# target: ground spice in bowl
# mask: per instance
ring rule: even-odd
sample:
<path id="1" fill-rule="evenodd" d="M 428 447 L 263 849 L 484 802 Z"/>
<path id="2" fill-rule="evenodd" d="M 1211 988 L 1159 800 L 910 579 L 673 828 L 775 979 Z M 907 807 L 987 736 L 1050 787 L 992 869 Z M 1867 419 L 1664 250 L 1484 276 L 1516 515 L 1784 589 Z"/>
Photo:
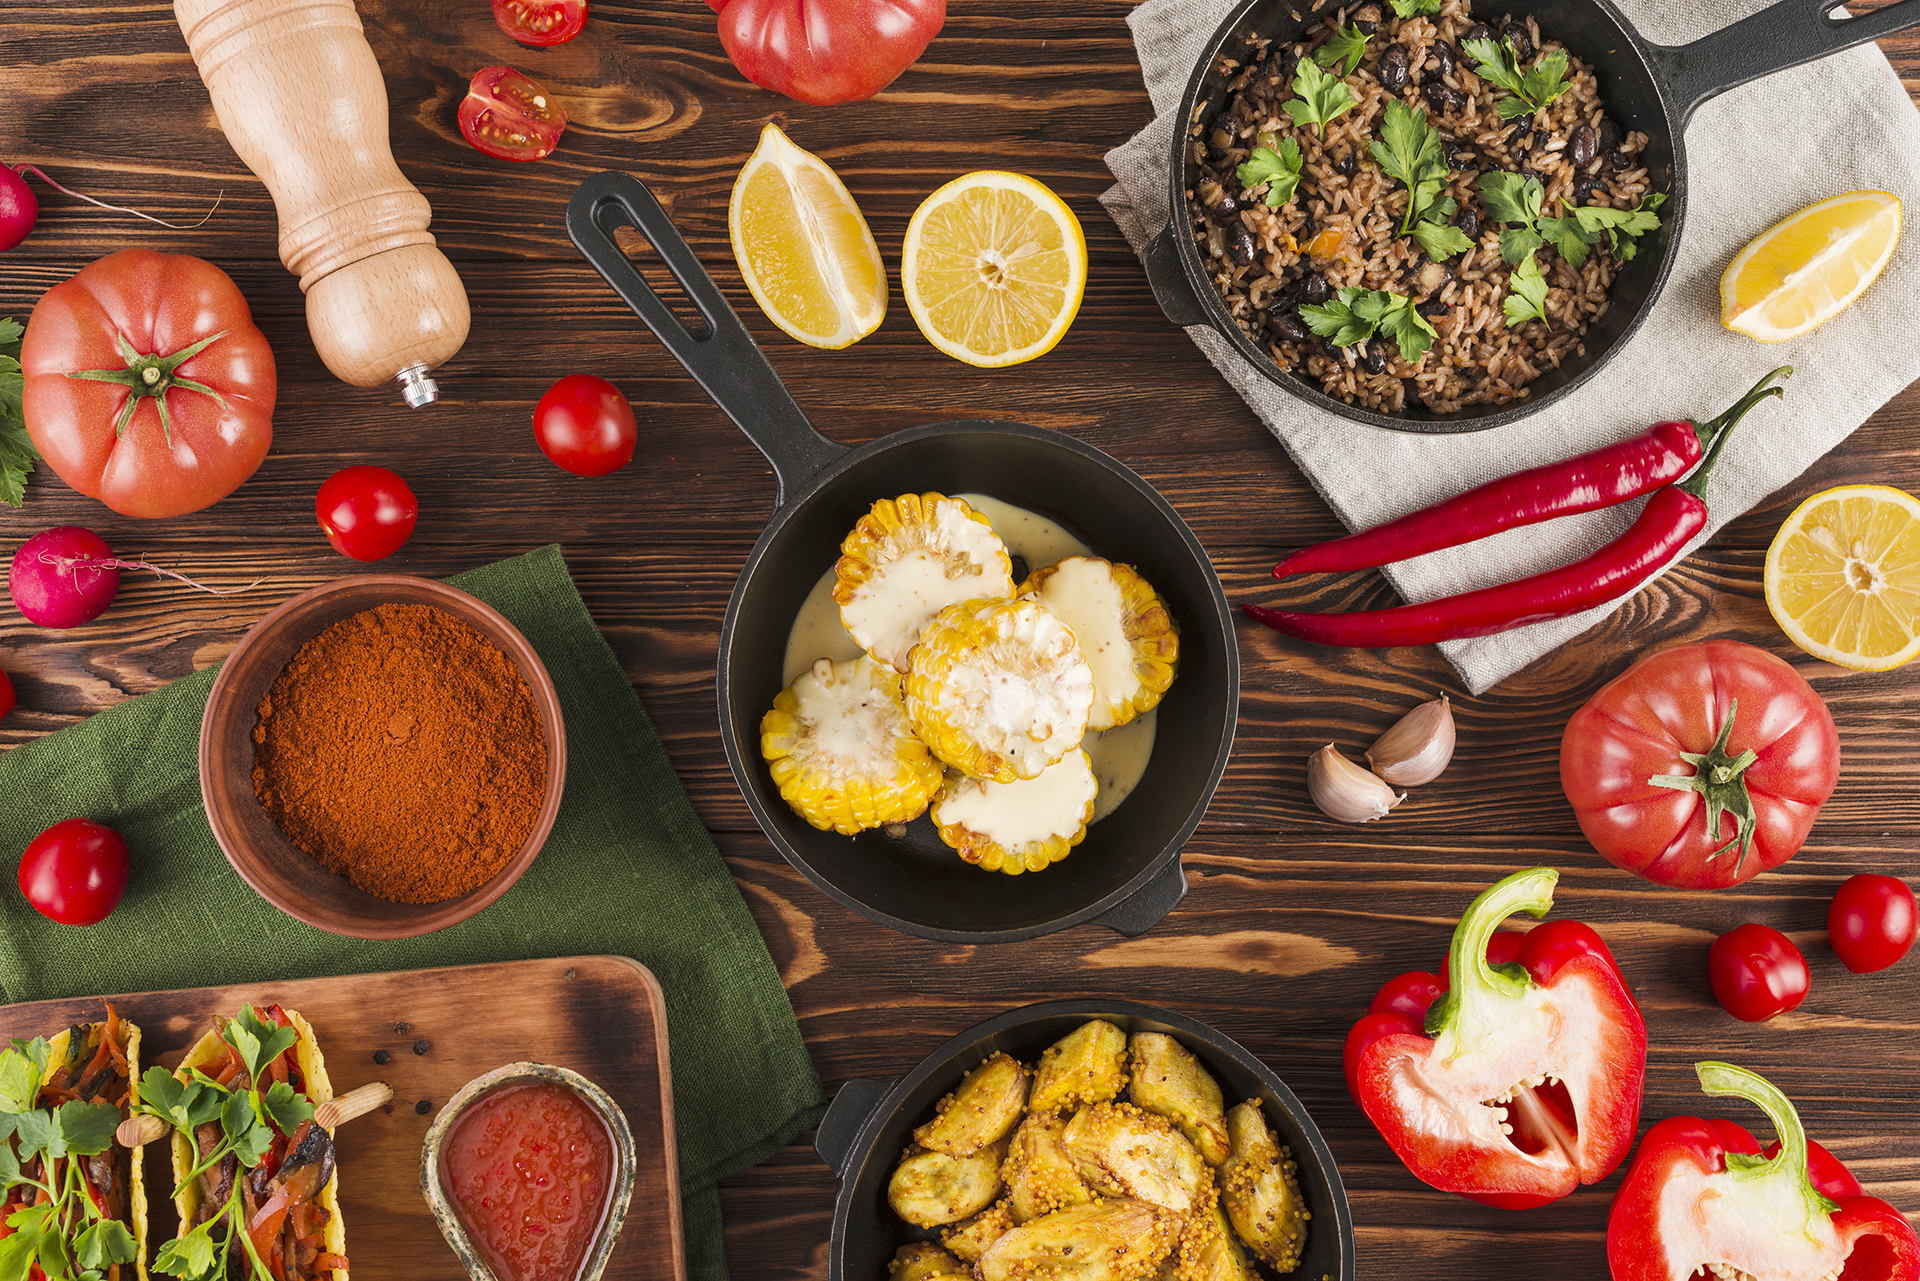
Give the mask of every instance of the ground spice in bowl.
<path id="1" fill-rule="evenodd" d="M 252 778 L 255 794 L 288 839 L 364 892 L 395 902 L 425 905 L 457 897 L 482 886 L 512 860 L 529 837 L 543 800 L 548 748 L 531 691 L 514 662 L 476 630 L 446 611 L 428 605 L 382 604 L 343 619 L 300 647 L 259 704 Z"/>

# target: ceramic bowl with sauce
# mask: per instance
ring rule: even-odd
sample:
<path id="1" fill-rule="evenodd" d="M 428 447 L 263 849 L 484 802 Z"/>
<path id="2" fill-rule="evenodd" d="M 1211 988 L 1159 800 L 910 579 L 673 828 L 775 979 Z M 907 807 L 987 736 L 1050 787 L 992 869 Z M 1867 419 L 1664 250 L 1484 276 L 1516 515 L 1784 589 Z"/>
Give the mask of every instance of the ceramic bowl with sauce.
<path id="1" fill-rule="evenodd" d="M 576 1072 L 545 1064 L 518 1061 L 486 1073 L 461 1088 L 439 1114 L 427 1134 L 420 1164 L 421 1188 L 437 1225 L 473 1281 L 528 1281 L 535 1276 L 599 1281 L 624 1223 L 636 1179 L 636 1146 L 624 1113 L 606 1093 Z"/>

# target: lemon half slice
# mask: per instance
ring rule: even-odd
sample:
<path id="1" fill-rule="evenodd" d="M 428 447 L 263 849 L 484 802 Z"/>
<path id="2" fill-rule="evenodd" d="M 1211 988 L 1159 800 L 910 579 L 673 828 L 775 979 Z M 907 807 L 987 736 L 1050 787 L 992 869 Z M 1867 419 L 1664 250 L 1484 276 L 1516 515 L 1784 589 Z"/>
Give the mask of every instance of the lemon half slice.
<path id="1" fill-rule="evenodd" d="M 1764 342 L 1780 342 L 1802 335 L 1841 311 L 1872 283 L 1889 261 L 1898 239 L 1902 208 L 1898 197 L 1881 191 L 1855 191 L 1803 208 L 1761 234 L 1735 257 L 1721 277 L 1722 317 L 1724 326 Z"/>
<path id="2" fill-rule="evenodd" d="M 902 248 L 902 285 L 907 304 L 922 333 L 942 352 L 977 367 L 997 367 L 1026 362 L 1055 347 L 1070 326 L 1081 302 L 1088 270 L 1084 232 L 1071 209 L 1043 184 L 1019 174 L 982 170 L 951 181 L 928 197 L 912 215 Z"/>
<path id="3" fill-rule="evenodd" d="M 828 164 L 794 144 L 775 124 L 765 125 L 757 148 L 738 175 L 729 204 L 729 230 L 734 255 L 753 298 L 772 321 L 796 340 L 821 348 L 842 349 L 874 331 L 885 315 L 888 282 L 877 244 L 851 194 Z"/>
<path id="4" fill-rule="evenodd" d="M 1810 497 L 1789 516 L 1770 545 L 1765 562 L 1764 583 L 1767 606 L 1790 640 L 1815 657 L 1858 670 L 1885 670 L 1902 665 L 1920 653 L 1920 499 L 1889 485 L 1856 484 L 1833 488 Z"/>

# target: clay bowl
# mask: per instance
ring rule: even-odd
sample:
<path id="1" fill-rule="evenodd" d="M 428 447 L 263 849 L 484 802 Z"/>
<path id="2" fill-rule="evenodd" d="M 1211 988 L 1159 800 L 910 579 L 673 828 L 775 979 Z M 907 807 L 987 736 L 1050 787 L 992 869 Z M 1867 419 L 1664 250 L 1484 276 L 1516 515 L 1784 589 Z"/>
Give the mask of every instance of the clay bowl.
<path id="1" fill-rule="evenodd" d="M 202 798 L 215 839 L 240 877 L 273 906 L 297 919 L 337 935 L 369 939 L 392 939 L 428 934 L 466 919 L 501 897 L 532 863 L 552 828 L 565 787 L 565 731 L 554 685 L 536 651 L 503 616 L 475 597 L 438 581 L 399 575 L 369 575 L 339 579 L 302 593 L 273 610 L 250 629 L 226 661 L 212 686 L 202 723 L 199 759 Z M 388 603 L 433 605 L 471 625 L 514 663 L 530 688 L 549 748 L 544 799 L 529 837 L 509 863 L 486 883 L 464 895 L 432 904 L 400 904 L 369 895 L 321 866 L 284 836 L 256 797 L 251 780 L 257 707 L 299 647 L 338 621 L 375 606 Z"/>

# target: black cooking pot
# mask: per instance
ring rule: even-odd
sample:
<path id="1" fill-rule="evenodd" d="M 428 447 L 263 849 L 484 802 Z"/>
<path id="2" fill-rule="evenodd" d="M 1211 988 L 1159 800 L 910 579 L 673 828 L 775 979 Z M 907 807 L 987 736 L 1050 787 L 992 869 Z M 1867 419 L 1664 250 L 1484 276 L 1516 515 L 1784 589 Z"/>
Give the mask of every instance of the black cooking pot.
<path id="1" fill-rule="evenodd" d="M 837 1093 L 816 1135 L 815 1150 L 840 1178 L 831 1231 L 828 1281 L 867 1281 L 887 1275 L 887 1263 L 901 1245 L 932 1236 L 901 1221 L 886 1203 L 887 1184 L 915 1127 L 932 1117 L 939 1101 L 986 1057 L 1001 1050 L 1029 1065 L 1054 1042 L 1092 1018 L 1106 1019 L 1128 1032 L 1162 1032 L 1178 1038 L 1221 1084 L 1228 1108 L 1257 1097 L 1277 1140 L 1292 1149 L 1302 1193 L 1311 1214 L 1306 1250 L 1291 1277 L 1353 1281 L 1356 1266 L 1354 1232 L 1342 1180 L 1327 1143 L 1297 1098 L 1275 1073 L 1242 1046 L 1207 1025 L 1157 1007 L 1126 1002 L 1080 999 L 1053 1001 L 1015 1009 L 964 1031 L 935 1050 L 905 1077 L 891 1085 L 864 1079 L 849 1080 Z"/>
<path id="2" fill-rule="evenodd" d="M 1628 132 L 1645 132 L 1650 142 L 1642 156 L 1653 190 L 1669 193 L 1658 235 L 1614 278 L 1607 313 L 1592 323 L 1584 339 L 1584 354 L 1574 353 L 1530 384 L 1526 396 L 1514 404 L 1472 406 L 1440 415 L 1416 404 L 1400 415 L 1388 415 L 1347 403 L 1274 362 L 1265 346 L 1242 332 L 1211 283 L 1205 261 L 1191 231 L 1186 196 L 1196 180 L 1190 133 L 1176 129 L 1170 169 L 1170 221 L 1147 248 L 1146 269 L 1157 300 L 1169 319 L 1180 326 L 1207 324 L 1272 382 L 1319 408 L 1370 425 L 1403 431 L 1444 433 L 1481 430 L 1523 418 L 1575 389 L 1624 346 L 1648 315 L 1672 268 L 1687 204 L 1684 130 L 1694 111 L 1706 100 L 1738 85 L 1920 24 L 1920 0 L 1907 0 L 1851 19 L 1830 16 L 1842 0 L 1781 0 L 1758 13 L 1685 46 L 1660 46 L 1641 38 L 1610 0 L 1480 0 L 1487 15 L 1536 16 L 1543 35 L 1562 42 L 1574 56 L 1593 67 L 1607 115 Z M 1175 120 L 1201 123 L 1202 137 L 1228 97 L 1227 84 L 1236 71 L 1223 62 L 1242 58 L 1249 39 L 1294 42 L 1344 0 L 1298 5 L 1292 0 L 1242 0 L 1216 30 L 1193 72 Z"/>
<path id="3" fill-rule="evenodd" d="M 1238 657 L 1224 593 L 1204 550 L 1178 514 L 1145 481 L 1111 457 L 1071 437 L 1015 422 L 953 421 L 904 430 L 851 451 L 815 431 L 650 191 L 630 175 L 608 172 L 585 180 L 570 202 L 566 223 L 576 246 L 772 463 L 777 483 L 776 510 L 741 570 L 723 623 L 718 660 L 718 700 L 725 755 L 756 819 L 783 856 L 828 895 L 881 923 L 923 937 L 967 943 L 1021 941 L 1091 920 L 1125 934 L 1143 933 L 1175 906 L 1187 889 L 1178 853 L 1198 823 L 1225 768 L 1237 721 Z M 984 493 L 1056 520 L 1101 556 L 1134 566 L 1158 590 L 1181 634 L 1178 676 L 1160 705 L 1156 747 L 1140 786 L 1059 865 L 1013 878 L 959 860 L 923 816 L 896 839 L 877 829 L 851 838 L 811 827 L 782 800 L 759 750 L 759 723 L 784 684 L 782 667 L 789 628 L 813 586 L 835 563 L 842 540 L 878 498 L 928 491 Z M 705 322 L 692 332 L 649 286 L 613 238 L 620 225 L 632 226 L 648 240 Z"/>

